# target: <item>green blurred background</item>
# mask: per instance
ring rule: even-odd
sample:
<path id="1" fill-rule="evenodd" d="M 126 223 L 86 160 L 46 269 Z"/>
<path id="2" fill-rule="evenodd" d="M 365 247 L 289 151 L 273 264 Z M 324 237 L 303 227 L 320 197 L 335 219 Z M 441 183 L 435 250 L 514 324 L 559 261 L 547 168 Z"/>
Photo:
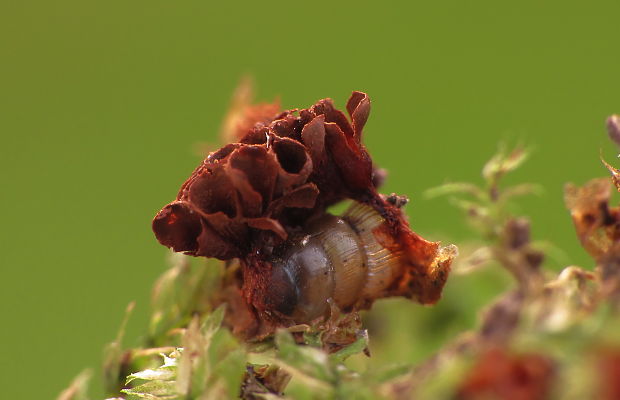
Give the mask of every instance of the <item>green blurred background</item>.
<path id="1" fill-rule="evenodd" d="M 156 211 L 174 197 L 179 186 L 200 160 L 195 144 L 217 141 L 217 133 L 234 87 L 245 73 L 255 77 L 259 101 L 280 98 L 284 107 L 307 107 L 320 98 L 331 97 L 342 107 L 353 89 L 368 92 L 374 104 L 364 139 L 376 162 L 391 172 L 384 191 L 408 194 L 413 200 L 407 208 L 414 229 L 430 238 L 459 243 L 471 236 L 459 212 L 443 200 L 424 200 L 422 191 L 449 180 L 481 181 L 479 170 L 501 142 L 529 144 L 533 149 L 531 160 L 508 180 L 542 183 L 545 194 L 521 200 L 519 212 L 533 217 L 535 239 L 549 240 L 565 253 L 547 261 L 551 269 L 570 263 L 590 267 L 591 263 L 578 244 L 562 200 L 562 185 L 569 180 L 579 183 L 606 174 L 598 159 L 600 148 L 612 162 L 616 151 L 605 137 L 604 117 L 620 110 L 620 1 L 577 2 L 532 0 L 509 3 L 496 1 L 316 2 L 102 1 L 67 0 L 47 1 L 0 1 L 0 156 L 2 304 L 1 353 L 2 398 L 52 399 L 83 367 L 98 367 L 102 347 L 114 337 L 126 306 L 132 300 L 138 302 L 128 328 L 127 345 L 135 345 L 146 326 L 150 286 L 166 266 L 166 250 L 154 240 L 149 224 Z M 448 285 L 446 298 L 481 305 L 502 288 L 476 286 L 474 280 L 455 288 L 455 280 Z M 475 322 L 475 309 L 442 308 L 448 327 L 429 327 L 454 333 Z M 388 346 L 383 354 L 373 351 L 379 360 L 410 361 L 408 353 Z M 415 305 L 399 303 L 394 307 L 425 319 L 430 312 Z M 433 350 L 424 344 L 413 343 L 419 357 Z M 399 334 L 400 343 L 416 341 L 406 329 Z M 393 300 L 378 305 L 378 309 L 389 314 Z"/>

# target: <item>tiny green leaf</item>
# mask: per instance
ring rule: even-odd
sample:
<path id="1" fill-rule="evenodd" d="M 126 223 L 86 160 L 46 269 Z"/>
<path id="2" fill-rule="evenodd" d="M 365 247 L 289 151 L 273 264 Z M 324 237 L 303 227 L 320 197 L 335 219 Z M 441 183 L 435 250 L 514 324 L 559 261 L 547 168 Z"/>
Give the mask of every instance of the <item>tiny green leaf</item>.
<path id="1" fill-rule="evenodd" d="M 223 359 L 218 361 L 214 368 L 213 375 L 218 377 L 224 384 L 230 398 L 238 396 L 242 381 L 246 365 L 247 359 L 244 349 L 240 347 L 228 353 Z"/>
<path id="2" fill-rule="evenodd" d="M 517 146 L 513 151 L 506 155 L 504 148 L 500 147 L 499 151 L 484 165 L 482 172 L 482 176 L 488 183 L 493 184 L 503 175 L 516 169 L 526 161 L 529 155 L 528 151 L 521 146 Z"/>
<path id="3" fill-rule="evenodd" d="M 471 217 L 483 217 L 488 216 L 489 212 L 488 208 L 484 205 L 480 204 L 476 202 L 463 199 L 451 198 L 449 202 L 466 212 Z"/>
<path id="4" fill-rule="evenodd" d="M 174 400 L 183 398 L 177 393 L 175 382 L 169 381 L 150 381 L 129 389 L 124 389 L 120 391 L 130 396 L 129 399 L 141 399 L 164 400 Z"/>
<path id="5" fill-rule="evenodd" d="M 157 369 L 149 369 L 138 372 L 132 374 L 127 377 L 126 383 L 129 383 L 137 379 L 146 380 L 163 380 L 167 381 L 172 380 L 176 377 L 176 372 L 171 368 L 159 368 Z"/>
<path id="6" fill-rule="evenodd" d="M 456 194 L 469 194 L 480 200 L 484 200 L 486 195 L 482 189 L 475 185 L 470 183 L 462 182 L 450 182 L 428 189 L 424 192 L 424 196 L 429 199 L 447 195 Z"/>
<path id="7" fill-rule="evenodd" d="M 87 400 L 88 398 L 87 394 L 88 390 L 89 383 L 92 376 L 92 370 L 84 370 L 72 381 L 69 387 L 64 390 L 58 397 L 57 400 Z"/>
<path id="8" fill-rule="evenodd" d="M 330 358 L 334 361 L 341 363 L 345 361 L 350 356 L 364 352 L 368 347 L 369 339 L 367 330 L 363 330 L 358 333 L 358 339 L 353 343 L 343 348 L 337 352 L 330 355 Z"/>
<path id="9" fill-rule="evenodd" d="M 275 340 L 277 347 L 277 361 L 285 369 L 290 369 L 294 370 L 293 375 L 301 375 L 310 380 L 317 380 L 325 382 L 331 382 L 335 379 L 332 371 L 331 371 L 327 354 L 322 350 L 306 346 L 297 345 L 290 333 L 285 330 L 279 330 L 276 334 Z"/>
<path id="10" fill-rule="evenodd" d="M 205 340 L 210 340 L 220 327 L 224 317 L 225 305 L 221 305 L 209 315 L 202 325 L 201 328 L 201 332 L 204 336 Z"/>
<path id="11" fill-rule="evenodd" d="M 124 336 L 127 323 L 136 303 L 132 302 L 126 308 L 125 314 L 118 331 L 116 339 L 112 342 L 108 344 L 104 350 L 103 359 L 104 385 L 107 392 L 112 393 L 117 392 L 119 384 L 119 377 L 123 353 L 122 346 L 122 340 Z"/>
<path id="12" fill-rule="evenodd" d="M 542 186 L 540 185 L 528 183 L 524 183 L 509 187 L 505 189 L 500 193 L 499 200 L 502 201 L 506 201 L 514 197 L 535 194 L 533 195 L 538 195 L 542 194 L 544 190 Z"/>

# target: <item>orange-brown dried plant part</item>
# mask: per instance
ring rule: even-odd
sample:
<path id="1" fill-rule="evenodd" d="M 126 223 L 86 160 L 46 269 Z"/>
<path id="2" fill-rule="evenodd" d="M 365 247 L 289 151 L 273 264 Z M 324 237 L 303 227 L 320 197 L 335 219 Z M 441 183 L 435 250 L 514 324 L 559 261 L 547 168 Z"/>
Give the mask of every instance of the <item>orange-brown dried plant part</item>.
<path id="1" fill-rule="evenodd" d="M 602 285 L 601 292 L 604 297 L 615 299 L 614 304 L 620 305 L 620 207 L 610 207 L 609 202 L 611 191 L 611 186 L 607 178 L 599 178 L 591 181 L 582 187 L 577 187 L 573 185 L 567 185 L 565 193 L 565 199 L 572 216 L 579 239 L 586 250 L 596 261 L 598 275 Z"/>
<path id="2" fill-rule="evenodd" d="M 269 295 L 272 291 L 269 280 L 273 266 L 271 260 L 275 250 L 284 245 L 291 235 L 299 234 L 308 220 L 324 214 L 330 205 L 348 199 L 371 206 L 386 222 L 374 232 L 376 238 L 384 247 L 402 254 L 402 263 L 388 290 L 376 297 L 403 296 L 415 299 L 425 305 L 438 301 L 456 251 L 455 247 L 440 248 L 439 243 L 427 241 L 412 231 L 401 209 L 376 191 L 376 170 L 362 142 L 362 132 L 370 111 L 370 100 L 365 93 L 353 92 L 346 106 L 350 119 L 334 106 L 331 99 L 323 99 L 308 109 L 284 111 L 270 119 L 256 122 L 237 142 L 226 145 L 206 158 L 181 187 L 176 199 L 161 210 L 153 220 L 153 229 L 158 240 L 175 251 L 195 256 L 213 257 L 223 260 L 239 259 L 241 267 L 238 290 L 256 321 L 245 329 L 247 337 L 260 333 L 262 325 L 289 326 L 295 321 L 285 321 L 275 310 Z M 360 308 L 369 308 L 374 298 L 366 301 Z M 256 331 L 249 333 L 252 324 Z"/>
<path id="3" fill-rule="evenodd" d="M 373 205 L 375 209 L 381 210 L 380 214 L 385 218 L 385 222 L 374 230 L 375 239 L 385 248 L 389 249 L 394 253 L 401 253 L 401 270 L 398 274 L 399 278 L 395 281 L 381 297 L 395 297 L 400 296 L 413 299 L 422 304 L 434 304 L 440 299 L 442 290 L 447 280 L 452 262 L 458 253 L 457 247 L 452 245 L 441 247 L 439 242 L 430 242 L 411 230 L 407 221 L 400 208 L 387 202 Z M 369 308 L 372 302 L 366 306 L 360 308 Z"/>
<path id="4" fill-rule="evenodd" d="M 601 160 L 605 167 L 607 168 L 611 175 L 612 179 L 612 181 L 617 190 L 620 191 L 620 170 L 612 166 L 608 163 L 601 157 Z"/>
<path id="5" fill-rule="evenodd" d="M 590 181 L 580 188 L 572 184 L 567 184 L 565 188 L 565 202 L 571 214 L 578 237 L 585 249 L 597 261 L 610 251 L 612 247 L 620 238 L 620 209 L 616 207 L 610 207 L 609 203 L 611 188 L 608 178 L 598 178 Z"/>
<path id="6" fill-rule="evenodd" d="M 485 352 L 476 363 L 457 391 L 455 398 L 461 400 L 501 399 L 506 400 L 541 400 L 548 399 L 551 392 L 556 374 L 554 364 L 548 357 L 538 354 L 511 354 L 502 348 L 493 348 Z"/>
<path id="7" fill-rule="evenodd" d="M 228 327 L 236 337 L 246 340 L 260 341 L 265 339 L 274 332 L 277 327 L 271 320 L 257 318 L 254 310 L 248 305 L 242 289 L 243 285 L 243 268 L 239 259 L 235 259 L 225 262 L 226 269 L 223 277 L 221 281 L 221 286 L 211 300 L 214 307 L 225 305 L 226 309 L 223 324 Z"/>

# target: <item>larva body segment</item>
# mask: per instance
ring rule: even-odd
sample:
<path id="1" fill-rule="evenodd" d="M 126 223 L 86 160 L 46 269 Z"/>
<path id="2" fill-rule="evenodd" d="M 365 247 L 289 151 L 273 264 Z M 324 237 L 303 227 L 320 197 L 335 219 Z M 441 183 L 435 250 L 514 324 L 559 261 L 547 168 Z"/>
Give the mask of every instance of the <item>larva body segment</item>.
<path id="1" fill-rule="evenodd" d="M 359 203 L 355 203 L 340 217 L 326 214 L 312 221 L 305 227 L 304 234 L 286 244 L 281 254 L 272 261 L 272 274 L 269 281 L 268 304 L 273 307 L 273 311 L 298 323 L 306 323 L 325 315 L 330 310 L 329 303 L 330 299 L 341 310 L 348 311 L 385 295 L 387 289 L 398 277 L 402 268 L 400 251 L 394 251 L 383 247 L 377 240 L 373 232 L 385 221 L 373 208 Z"/>

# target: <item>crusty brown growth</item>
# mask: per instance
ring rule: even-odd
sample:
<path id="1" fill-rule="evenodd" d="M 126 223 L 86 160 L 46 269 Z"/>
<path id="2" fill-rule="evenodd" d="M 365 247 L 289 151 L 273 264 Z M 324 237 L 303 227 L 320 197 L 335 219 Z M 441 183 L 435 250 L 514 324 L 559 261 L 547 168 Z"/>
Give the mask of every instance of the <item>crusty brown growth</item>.
<path id="1" fill-rule="evenodd" d="M 607 178 L 599 178 L 590 181 L 580 188 L 569 183 L 565 189 L 565 201 L 570 211 L 578 237 L 584 248 L 595 260 L 603 288 L 603 294 L 612 300 L 616 307 L 620 307 L 620 206 L 610 207 L 611 184 Z"/>
<path id="2" fill-rule="evenodd" d="M 399 206 L 378 194 L 374 182 L 382 181 L 375 176 L 371 158 L 362 143 L 362 132 L 370 111 L 370 100 L 365 93 L 353 92 L 346 106 L 350 120 L 327 99 L 321 100 L 308 109 L 284 111 L 266 123 L 265 113 L 255 113 L 258 120 L 237 143 L 229 144 L 208 156 L 181 187 L 176 199 L 161 210 L 153 220 L 153 229 L 160 243 L 176 251 L 195 256 L 214 257 L 224 260 L 238 258 L 242 261 L 243 295 L 255 314 L 262 318 L 278 322 L 265 294 L 269 291 L 267 280 L 272 266 L 269 260 L 274 250 L 300 229 L 308 219 L 324 213 L 327 207 L 347 198 L 372 206 L 387 222 L 374 234 L 386 248 L 397 248 L 405 254 L 401 277 L 394 284 L 387 295 L 411 297 L 424 304 L 437 302 L 446 280 L 455 251 L 440 252 L 439 244 L 425 240 L 411 230 Z"/>
<path id="3" fill-rule="evenodd" d="M 450 266 L 457 253 L 456 246 L 439 247 L 440 242 L 430 242 L 411 230 L 401 208 L 382 198 L 376 196 L 370 204 L 385 218 L 386 223 L 375 230 L 375 237 L 385 247 L 395 252 L 404 251 L 402 275 L 392 286 L 389 296 L 402 296 L 414 299 L 422 304 L 433 304 L 438 301 L 450 271 Z"/>
<path id="4" fill-rule="evenodd" d="M 541 400 L 549 398 L 555 375 L 554 363 L 546 357 L 536 354 L 523 354 L 519 355 L 509 354 L 505 350 L 494 348 L 485 353 L 478 361 L 457 392 L 455 398 L 462 400 L 487 399 L 521 400 L 525 399 L 534 400 Z"/>
<path id="5" fill-rule="evenodd" d="M 620 350 L 617 348 L 607 348 L 600 351 L 598 359 L 598 375 L 601 400 L 611 400 L 620 398 Z"/>
<path id="6" fill-rule="evenodd" d="M 578 187 L 572 184 L 567 184 L 565 188 L 565 202 L 571 214 L 579 240 L 591 256 L 597 260 L 609 252 L 611 248 L 620 238 L 620 208 L 608 206 L 611 194 L 611 185 L 607 178 L 592 179 L 582 187 Z"/>

